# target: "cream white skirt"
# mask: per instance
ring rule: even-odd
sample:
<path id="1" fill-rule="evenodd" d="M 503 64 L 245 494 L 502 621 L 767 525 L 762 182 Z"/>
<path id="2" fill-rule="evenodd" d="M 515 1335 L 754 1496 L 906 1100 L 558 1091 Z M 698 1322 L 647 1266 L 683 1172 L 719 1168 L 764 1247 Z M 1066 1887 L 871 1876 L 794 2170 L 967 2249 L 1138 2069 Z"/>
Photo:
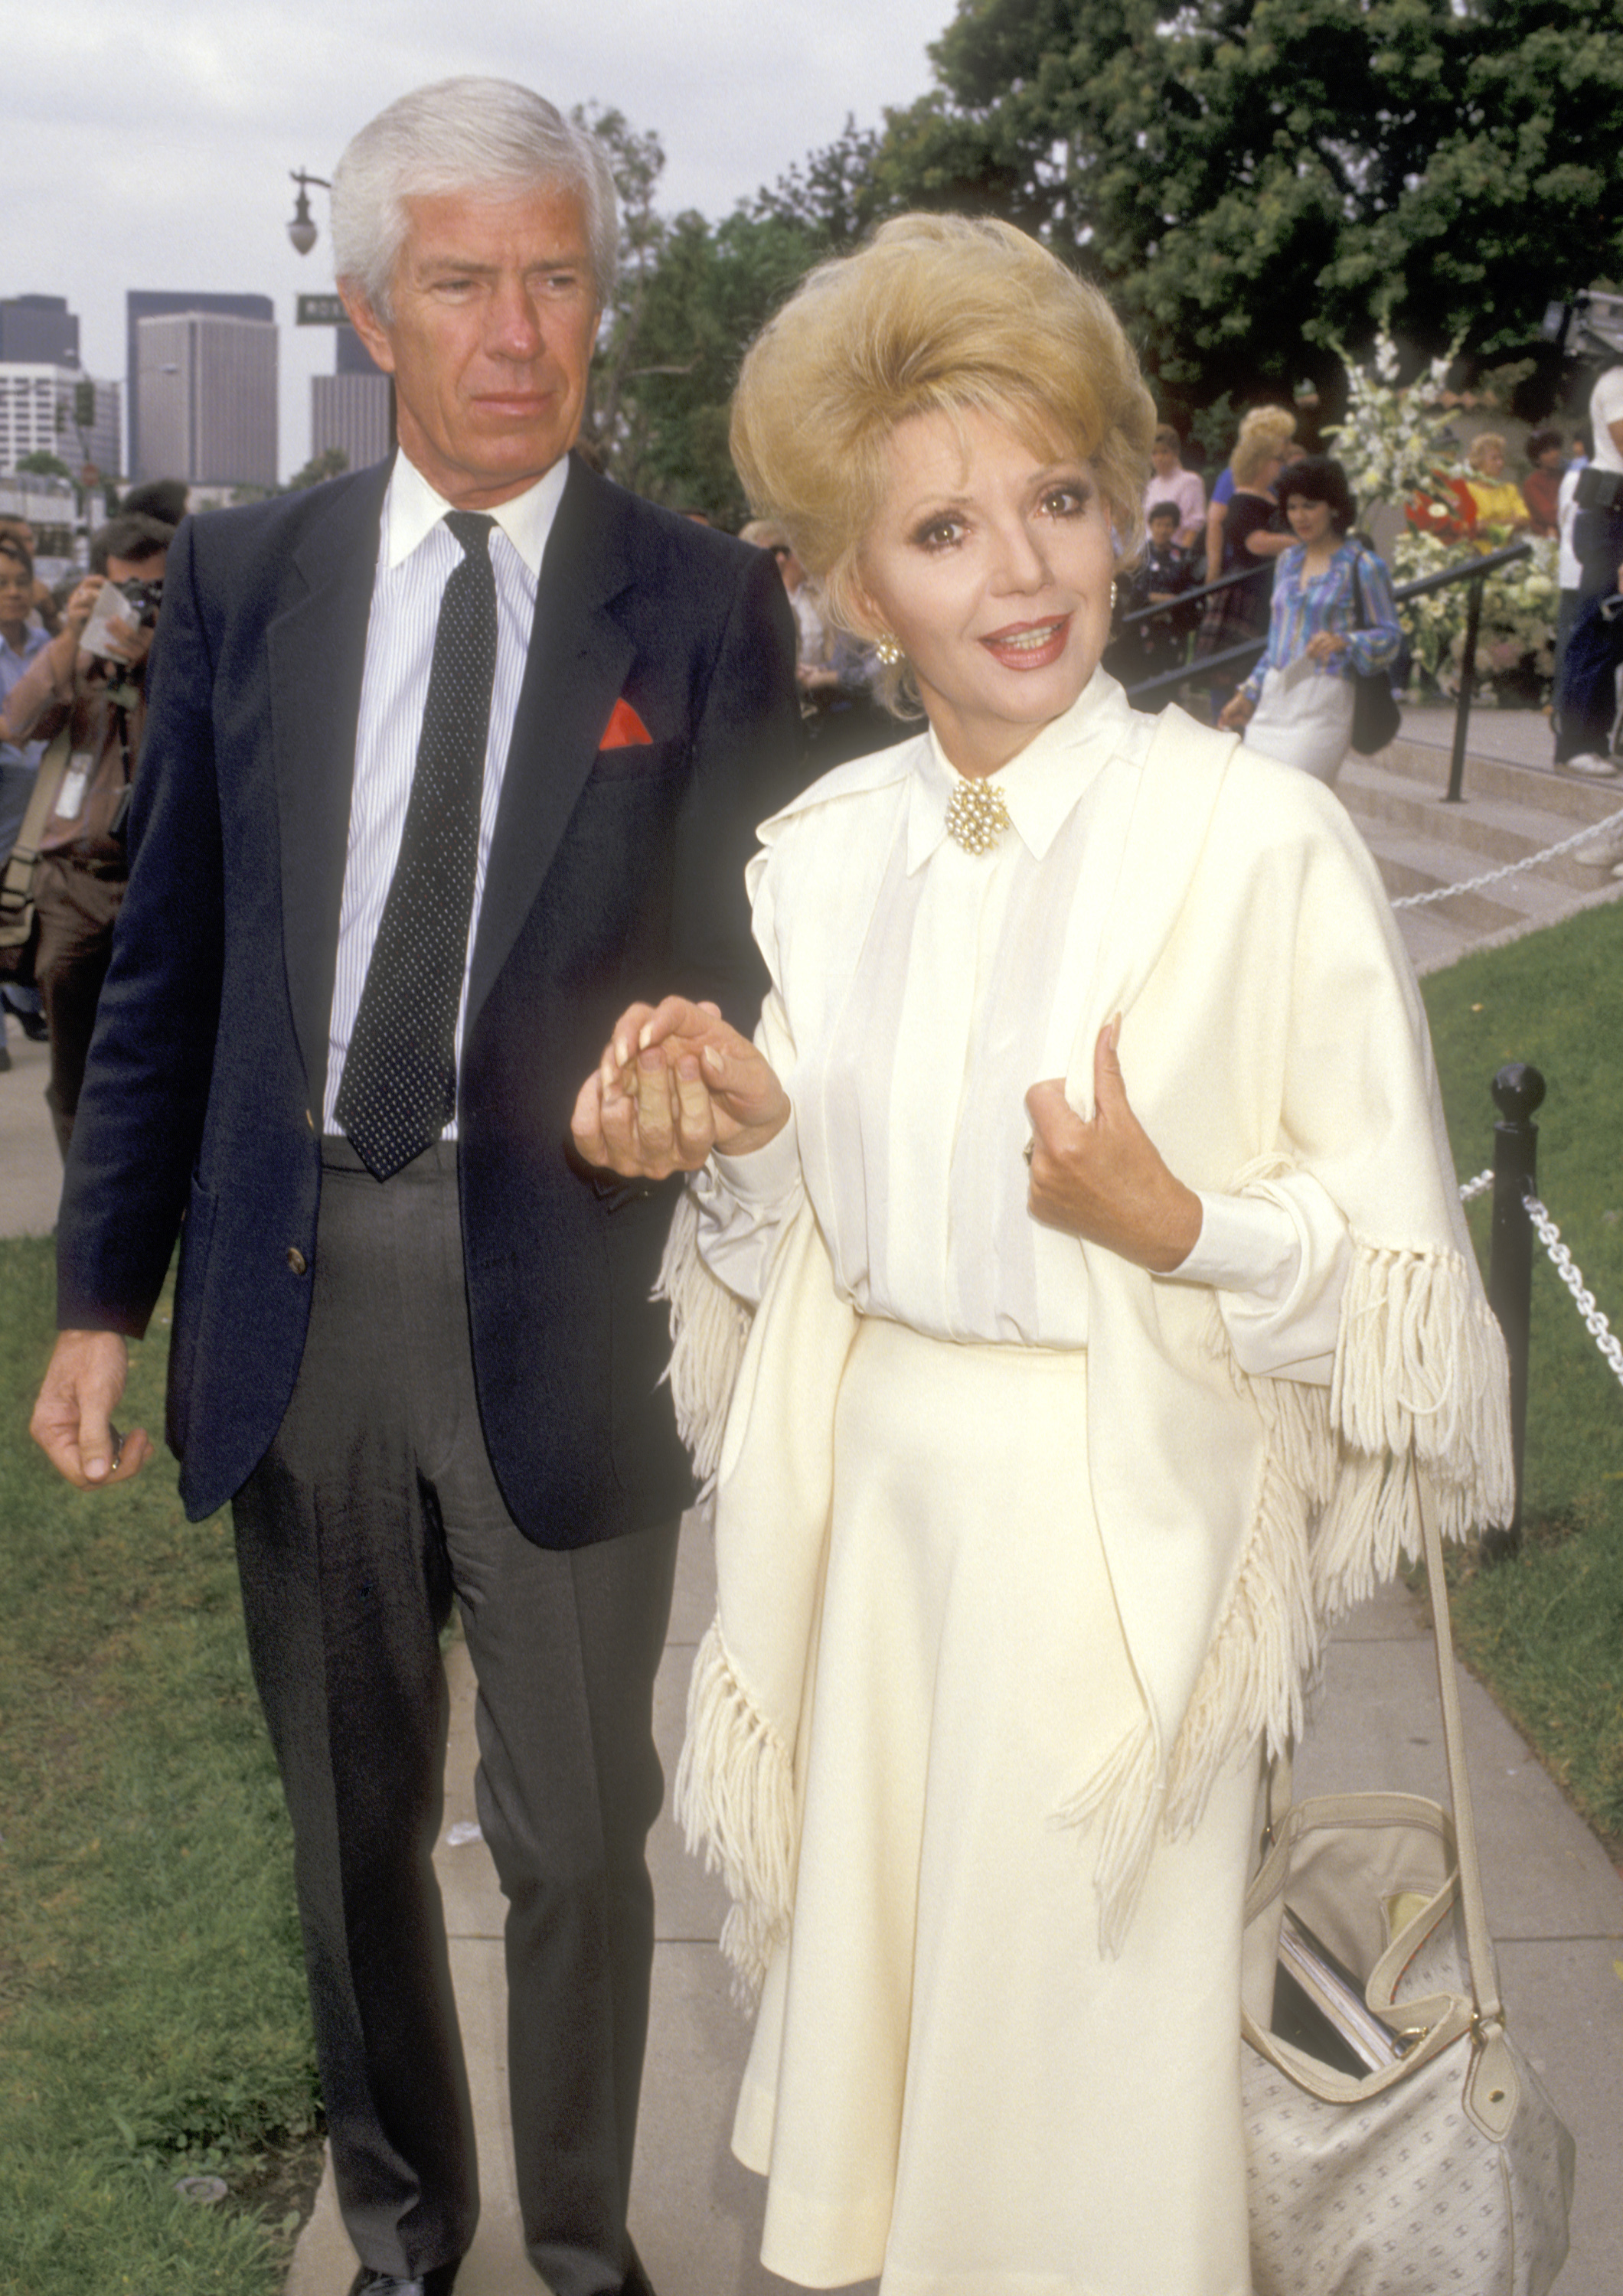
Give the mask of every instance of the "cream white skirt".
<path id="1" fill-rule="evenodd" d="M 1301 677 L 1293 686 L 1285 687 L 1279 671 L 1267 670 L 1258 704 L 1243 734 L 1246 746 L 1301 769 L 1329 785 L 1334 783 L 1350 744 L 1354 694 L 1350 679 L 1315 672 Z"/>
<path id="2" fill-rule="evenodd" d="M 836 1421 L 833 1525 L 803 1780 L 804 1811 L 792 1935 L 769 1973 L 733 2135 L 738 2158 L 770 2178 L 762 2260 L 801 2285 L 828 2287 L 882 2276 L 883 2296 L 1244 2296 L 1248 2282 L 1239 2028 L 1240 1908 L 1255 1831 L 1255 1762 L 1221 1781 L 1195 1836 L 1158 1849 L 1121 1958 L 1100 1959 L 1092 1875 L 1097 1838 L 1054 1816 L 1141 1710 L 1088 1493 L 1085 1356 L 1006 1347 L 952 1345 L 870 1318 L 856 1338 Z"/>

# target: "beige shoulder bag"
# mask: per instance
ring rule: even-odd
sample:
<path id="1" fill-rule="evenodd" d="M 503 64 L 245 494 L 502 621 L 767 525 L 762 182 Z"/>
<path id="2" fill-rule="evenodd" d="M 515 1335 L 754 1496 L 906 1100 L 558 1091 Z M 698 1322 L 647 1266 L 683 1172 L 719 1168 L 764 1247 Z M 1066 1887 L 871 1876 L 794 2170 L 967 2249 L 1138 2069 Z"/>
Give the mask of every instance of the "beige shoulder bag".
<path id="1" fill-rule="evenodd" d="M 1288 1763 L 1272 1777 L 1266 1857 L 1247 1898 L 1242 2069 L 1248 2147 L 1254 2292 L 1268 2296 L 1545 2296 L 1566 2257 L 1576 2149 L 1534 2074 L 1508 2037 L 1484 1907 L 1452 1645 L 1442 1548 L 1421 1479 L 1416 1475 L 1433 1619 L 1453 1817 L 1432 1800 L 1400 1793 L 1333 1794 L 1290 1805 Z"/>

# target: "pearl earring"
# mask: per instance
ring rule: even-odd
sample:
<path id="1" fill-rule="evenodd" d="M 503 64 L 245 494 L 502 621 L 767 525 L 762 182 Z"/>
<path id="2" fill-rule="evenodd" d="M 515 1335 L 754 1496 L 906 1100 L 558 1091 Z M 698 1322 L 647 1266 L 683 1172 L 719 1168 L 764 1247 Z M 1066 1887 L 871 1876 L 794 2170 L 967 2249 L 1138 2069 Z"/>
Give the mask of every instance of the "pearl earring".
<path id="1" fill-rule="evenodd" d="M 883 633 L 875 643 L 875 651 L 877 658 L 881 666 L 888 669 L 895 667 L 902 660 L 902 650 L 894 636 L 888 633 Z"/>

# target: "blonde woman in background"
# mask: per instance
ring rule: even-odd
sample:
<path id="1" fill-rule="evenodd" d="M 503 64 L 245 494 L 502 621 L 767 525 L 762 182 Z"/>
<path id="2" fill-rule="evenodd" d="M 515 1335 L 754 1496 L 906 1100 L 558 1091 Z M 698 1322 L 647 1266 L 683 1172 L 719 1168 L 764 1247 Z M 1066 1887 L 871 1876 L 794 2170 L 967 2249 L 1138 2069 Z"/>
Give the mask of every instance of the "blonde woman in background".
<path id="1" fill-rule="evenodd" d="M 766 824 L 749 883 L 771 985 L 754 1045 L 680 996 L 628 1007 L 575 1106 L 579 1152 L 629 1177 L 694 1173 L 667 1254 L 678 1406 L 716 1491 L 717 1619 L 696 1660 L 677 1807 L 721 1865 L 736 1902 L 723 1941 L 760 2008 L 732 2141 L 769 2181 L 762 2259 L 814 2288 L 880 2277 L 884 2296 L 1244 2296 L 1249 2283 L 1238 2029 L 1241 1920 L 1262 1743 L 1288 1734 L 1328 1617 L 1390 1570 L 1413 1523 L 1387 1445 L 1414 1443 L 1454 1531 L 1507 1502 L 1503 1360 L 1447 1171 L 1419 996 L 1368 853 L 1325 791 L 1176 711 L 1139 717 L 1102 668 L 1117 537 L 1135 546 L 1153 410 L 1109 306 L 1032 241 L 1000 223 L 905 217 L 808 279 L 747 355 L 734 409 L 733 450 L 753 503 L 783 523 L 840 625 L 877 645 L 927 723 L 911 741 L 840 767 Z"/>
<path id="2" fill-rule="evenodd" d="M 1487 526 L 1504 530 L 1501 537 L 1483 537 L 1480 546 L 1486 549 L 1499 546 L 1532 525 L 1532 516 L 1518 485 L 1506 478 L 1506 442 L 1502 433 L 1483 430 L 1471 440 L 1465 454 L 1469 470 L 1466 484 L 1477 508 L 1479 529 Z"/>

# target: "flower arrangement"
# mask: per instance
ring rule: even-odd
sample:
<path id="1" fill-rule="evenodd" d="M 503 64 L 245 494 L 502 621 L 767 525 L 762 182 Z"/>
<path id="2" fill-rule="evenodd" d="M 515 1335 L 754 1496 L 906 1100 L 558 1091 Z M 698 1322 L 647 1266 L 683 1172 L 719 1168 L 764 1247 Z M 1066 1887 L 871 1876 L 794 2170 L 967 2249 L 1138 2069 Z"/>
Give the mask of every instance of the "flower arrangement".
<path id="1" fill-rule="evenodd" d="M 1382 328 L 1367 370 L 1345 358 L 1350 391 L 1346 420 L 1328 433 L 1365 515 L 1383 504 L 1404 521 L 1387 554 L 1397 586 L 1455 563 L 1471 552 L 1490 553 L 1512 538 L 1508 529 L 1479 518 L 1476 502 L 1460 470 L 1458 448 L 1445 434 L 1452 412 L 1462 403 L 1446 387 L 1454 352 L 1434 360 L 1409 385 L 1399 387 L 1396 347 Z M 1484 583 L 1477 656 L 1484 701 L 1509 694 L 1542 701 L 1553 670 L 1553 629 L 1559 599 L 1555 540 L 1531 538 L 1532 556 L 1490 575 Z M 1452 695 L 1457 689 L 1469 605 L 1468 585 L 1454 584 L 1399 604 L 1418 688 Z"/>

